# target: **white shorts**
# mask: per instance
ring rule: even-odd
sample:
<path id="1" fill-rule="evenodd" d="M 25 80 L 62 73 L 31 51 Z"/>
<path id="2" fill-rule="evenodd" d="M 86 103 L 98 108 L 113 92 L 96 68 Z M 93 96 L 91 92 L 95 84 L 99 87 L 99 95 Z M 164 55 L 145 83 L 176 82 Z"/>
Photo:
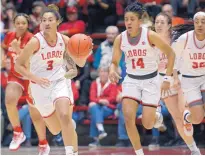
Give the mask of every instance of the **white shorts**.
<path id="1" fill-rule="evenodd" d="M 197 105 L 203 105 L 205 102 L 205 76 L 198 77 L 194 78 L 190 78 L 184 77 L 182 76 L 181 86 L 186 100 L 187 102 L 190 107 Z"/>
<path id="2" fill-rule="evenodd" d="M 178 94 L 178 90 L 174 88 L 173 89 L 174 82 L 174 78 L 172 77 L 170 84 L 170 94 L 168 95 L 169 94 L 161 95 L 162 100 L 163 99 L 171 96 L 177 95 Z M 160 84 L 160 89 L 161 87 L 161 86 L 163 82 L 163 77 L 165 77 L 159 74 Z"/>
<path id="3" fill-rule="evenodd" d="M 55 104 L 58 99 L 63 98 L 68 98 L 73 105 L 73 94 L 71 86 L 71 80 L 63 78 L 55 81 L 52 81 L 49 87 L 45 88 L 43 88 L 39 85 L 32 83 L 30 83 L 31 95 L 33 98 L 33 102 L 35 106 L 39 111 L 41 115 L 45 118 L 50 116 L 54 113 L 55 109 Z"/>
<path id="4" fill-rule="evenodd" d="M 142 104 L 143 106 L 147 106 L 156 107 L 159 105 L 160 95 L 160 91 L 159 78 L 158 74 L 156 77 L 148 79 L 142 80 L 135 79 L 131 78 L 127 75 L 124 80 L 122 84 L 122 98 L 128 98 L 136 100 L 137 102 Z"/>

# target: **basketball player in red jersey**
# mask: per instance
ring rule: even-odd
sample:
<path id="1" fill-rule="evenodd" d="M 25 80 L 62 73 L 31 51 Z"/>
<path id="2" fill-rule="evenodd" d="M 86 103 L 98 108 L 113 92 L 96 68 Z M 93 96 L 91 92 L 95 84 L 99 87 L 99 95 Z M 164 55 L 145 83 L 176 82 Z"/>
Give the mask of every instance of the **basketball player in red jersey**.
<path id="1" fill-rule="evenodd" d="M 140 141 L 140 137 L 135 125 L 136 113 L 139 104 L 141 103 L 143 106 L 142 119 L 142 123 L 145 128 L 148 129 L 156 128 L 160 126 L 162 121 L 162 115 L 156 111 L 157 106 L 160 99 L 160 87 L 158 79 L 158 54 L 153 47 L 154 45 L 167 55 L 168 61 L 166 74 L 161 89 L 162 94 L 166 94 L 169 92 L 170 82 L 171 76 L 173 72 L 174 63 L 175 59 L 175 54 L 169 45 L 160 38 L 158 34 L 143 27 L 140 27 L 141 23 L 141 17 L 145 11 L 141 3 L 136 2 L 131 4 L 126 7 L 124 16 L 125 20 L 126 31 L 122 32 L 116 39 L 114 43 L 114 50 L 112 63 L 110 67 L 110 80 L 114 83 L 118 82 L 120 78 L 118 72 L 118 65 L 123 51 L 125 54 L 126 69 L 127 75 L 124 80 L 122 84 L 122 95 L 123 99 L 122 106 L 123 112 L 125 119 L 125 123 L 128 134 L 129 137 L 137 155 L 144 155 Z"/>
<path id="2" fill-rule="evenodd" d="M 74 129 L 72 121 L 73 101 L 73 96 L 71 88 L 71 81 L 64 77 L 66 73 L 64 61 L 67 61 L 67 66 L 68 72 L 76 69 L 75 63 L 80 66 L 84 66 L 87 58 L 90 54 L 82 58 L 76 58 L 72 55 L 68 56 L 67 45 L 69 38 L 57 32 L 57 27 L 61 21 L 61 17 L 58 11 L 58 8 L 54 5 L 49 5 L 45 10 L 42 15 L 42 21 L 41 25 L 43 30 L 35 35 L 27 44 L 18 58 L 15 67 L 16 70 L 31 81 L 30 86 L 31 92 L 34 102 L 34 106 L 38 109 L 42 116 L 48 128 L 52 134 L 57 135 L 62 129 L 62 135 L 64 143 L 65 149 L 67 155 L 75 154 L 77 151 L 77 135 Z M 30 71 L 25 69 L 25 68 L 30 60 Z"/>
<path id="3" fill-rule="evenodd" d="M 22 95 L 27 96 L 27 99 L 28 103 L 32 103 L 32 101 L 29 97 L 28 94 L 28 90 L 29 80 L 25 80 L 19 73 L 15 71 L 14 67 L 16 60 L 19 55 L 21 51 L 27 43 L 33 36 L 28 30 L 29 19 L 28 15 L 20 13 L 16 15 L 14 19 L 14 23 L 16 30 L 15 32 L 8 32 L 2 44 L 2 47 L 7 51 L 7 55 L 10 57 L 11 61 L 11 70 L 8 76 L 8 84 L 6 88 L 6 98 L 5 96 L 6 106 L 7 110 L 9 119 L 12 125 L 14 131 L 13 138 L 10 144 L 9 149 L 12 150 L 17 150 L 20 146 L 20 144 L 24 142 L 26 138 L 22 130 L 21 125 L 19 119 L 17 107 L 16 107 L 19 99 Z M 46 127 L 40 114 L 36 108 L 34 107 L 29 107 L 30 115 L 37 132 L 39 140 L 39 153 L 40 155 L 47 154 L 49 153 L 50 149 L 46 139 Z"/>
<path id="4" fill-rule="evenodd" d="M 174 48 L 176 48 L 177 56 L 178 59 L 180 72 L 182 73 L 181 87 L 183 91 L 184 95 L 190 111 L 186 110 L 185 110 L 183 114 L 184 124 L 190 124 L 191 127 L 193 122 L 193 124 L 200 124 L 204 117 L 205 111 L 205 13 L 203 12 L 199 12 L 194 15 L 194 30 L 192 30 L 182 35 L 178 38 Z M 188 131 L 186 127 L 184 127 L 184 131 L 187 136 L 191 136 L 193 135 L 193 131 Z"/>
<path id="5" fill-rule="evenodd" d="M 183 96 L 182 94 L 178 94 L 178 91 L 180 91 L 180 87 L 179 85 L 180 81 L 178 76 L 177 69 L 175 69 L 173 73 L 173 77 L 171 83 L 170 94 L 165 96 L 161 97 L 164 101 L 166 105 L 176 124 L 179 133 L 191 151 L 192 155 L 195 154 L 200 155 L 200 152 L 196 145 L 196 144 L 192 136 L 186 136 L 184 132 L 184 128 L 182 115 L 184 110 L 185 110 L 185 101 L 183 101 Z M 172 23 L 171 17 L 164 13 L 161 13 L 156 16 L 155 25 L 155 31 L 160 35 L 162 39 L 168 43 L 171 46 L 173 42 L 172 37 Z M 158 49 L 157 50 L 159 51 L 160 61 L 161 66 L 159 69 L 160 83 L 164 82 L 163 81 L 163 77 L 166 73 L 167 59 L 166 55 L 163 53 Z M 191 127 L 190 131 L 194 129 L 192 128 Z"/>

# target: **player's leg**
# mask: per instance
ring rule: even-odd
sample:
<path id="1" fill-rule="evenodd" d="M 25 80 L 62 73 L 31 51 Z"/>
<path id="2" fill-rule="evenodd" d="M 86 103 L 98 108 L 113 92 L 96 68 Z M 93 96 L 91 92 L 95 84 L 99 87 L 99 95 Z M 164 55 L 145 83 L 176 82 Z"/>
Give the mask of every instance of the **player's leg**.
<path id="1" fill-rule="evenodd" d="M 24 142 L 26 138 L 22 130 L 19 118 L 17 106 L 18 101 L 22 94 L 23 90 L 21 86 L 19 84 L 15 83 L 8 83 L 7 88 L 6 86 L 5 99 L 6 107 L 9 119 L 13 128 L 14 133 L 13 134 L 13 138 L 10 144 L 9 149 L 12 150 L 17 150 L 20 146 L 20 144 Z"/>
<path id="2" fill-rule="evenodd" d="M 48 155 L 50 151 L 50 147 L 46 138 L 46 126 L 44 121 L 41 115 L 34 105 L 30 104 L 29 105 L 29 110 L 30 116 L 34 125 L 36 131 L 38 136 L 39 142 L 39 155 Z"/>
<path id="3" fill-rule="evenodd" d="M 75 133 L 74 127 L 72 121 L 72 116 L 73 106 L 68 98 L 62 98 L 64 97 L 60 98 L 55 102 L 56 112 L 58 118 L 61 126 L 62 131 L 62 135 L 64 143 L 65 148 L 66 150 L 66 154 L 72 154 L 74 149 L 73 148 L 74 133 Z M 68 135 L 69 134 L 71 135 Z"/>
<path id="4" fill-rule="evenodd" d="M 183 120 L 182 115 L 183 111 L 179 111 L 181 106 L 178 105 L 181 105 L 181 104 L 177 102 L 179 102 L 178 98 L 179 96 L 177 95 L 173 95 L 175 96 L 168 97 L 164 99 L 166 105 L 168 110 L 170 113 L 175 122 L 177 129 L 180 135 L 183 139 L 193 154 L 194 153 L 200 154 L 200 152 L 196 145 L 196 144 L 193 137 L 191 136 L 189 136 L 185 135 L 184 130 Z M 186 104 L 184 104 L 182 102 L 182 105 L 184 105 Z M 182 98 L 184 97 L 179 97 Z M 179 100 L 182 101 L 184 100 Z"/>
<path id="5" fill-rule="evenodd" d="M 122 105 L 122 109 L 124 116 L 125 124 L 127 132 L 128 135 L 134 149 L 137 155 L 143 155 L 142 147 L 141 145 L 139 133 L 136 127 L 136 112 L 138 108 L 138 104 L 135 100 L 127 98 L 123 98 Z"/>

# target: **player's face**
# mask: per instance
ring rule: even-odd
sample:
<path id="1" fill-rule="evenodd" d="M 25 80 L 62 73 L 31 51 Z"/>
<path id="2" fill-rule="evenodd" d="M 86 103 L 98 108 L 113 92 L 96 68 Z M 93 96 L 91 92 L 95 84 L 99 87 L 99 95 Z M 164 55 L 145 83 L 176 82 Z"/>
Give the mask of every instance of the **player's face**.
<path id="1" fill-rule="evenodd" d="M 41 27 L 44 32 L 56 32 L 57 30 L 58 22 L 55 16 L 52 12 L 48 12 L 44 13 L 44 14 L 42 18 Z"/>
<path id="2" fill-rule="evenodd" d="M 157 33 L 162 34 L 166 34 L 169 30 L 171 26 L 171 24 L 168 24 L 168 20 L 167 17 L 163 16 L 164 15 L 161 15 L 157 16 L 157 17 L 155 21 L 155 29 Z"/>
<path id="3" fill-rule="evenodd" d="M 194 25 L 196 34 L 201 35 L 205 35 L 205 16 L 203 16 L 199 15 L 199 17 L 198 15 L 194 21 Z"/>
<path id="4" fill-rule="evenodd" d="M 129 34 L 136 34 L 138 31 L 141 24 L 141 21 L 136 13 L 132 12 L 126 12 L 124 17 L 126 29 L 127 30 Z"/>
<path id="5" fill-rule="evenodd" d="M 28 23 L 27 19 L 23 16 L 19 16 L 15 19 L 14 24 L 16 29 L 16 33 L 17 32 L 21 34 L 25 33 L 27 31 L 28 27 Z"/>

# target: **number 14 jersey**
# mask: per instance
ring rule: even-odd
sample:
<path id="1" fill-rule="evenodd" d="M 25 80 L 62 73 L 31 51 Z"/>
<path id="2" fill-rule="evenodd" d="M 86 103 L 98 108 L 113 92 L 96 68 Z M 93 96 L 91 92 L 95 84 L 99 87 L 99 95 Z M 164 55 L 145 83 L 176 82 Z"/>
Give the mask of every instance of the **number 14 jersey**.
<path id="1" fill-rule="evenodd" d="M 51 81 L 57 80 L 65 76 L 65 71 L 63 67 L 64 64 L 63 57 L 65 50 L 65 43 L 63 38 L 61 34 L 57 32 L 57 40 L 55 45 L 53 46 L 49 44 L 46 40 L 43 35 L 43 32 L 39 32 L 33 37 L 36 37 L 38 39 L 39 43 L 39 47 L 37 51 L 35 52 L 31 58 L 30 63 L 30 71 L 35 75 L 39 77 L 46 78 L 50 80 Z"/>
<path id="2" fill-rule="evenodd" d="M 130 39 L 128 32 L 126 31 L 122 32 L 121 35 L 121 43 L 120 47 L 123 52 L 124 52 L 125 56 L 126 67 L 126 71 L 128 74 L 137 75 L 146 75 L 154 72 L 158 70 L 158 55 L 156 51 L 152 45 L 150 44 L 148 36 L 148 32 L 149 30 L 147 28 L 141 27 L 141 33 L 140 31 L 138 42 L 137 40 L 133 42 L 130 40 L 135 40 L 131 38 Z"/>

